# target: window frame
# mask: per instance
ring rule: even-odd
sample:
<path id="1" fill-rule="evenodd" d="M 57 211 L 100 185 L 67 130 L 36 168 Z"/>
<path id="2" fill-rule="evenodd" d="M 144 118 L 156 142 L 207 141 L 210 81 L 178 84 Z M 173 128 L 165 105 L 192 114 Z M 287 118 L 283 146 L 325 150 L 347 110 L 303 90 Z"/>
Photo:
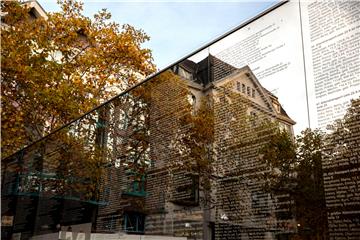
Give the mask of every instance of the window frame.
<path id="1" fill-rule="evenodd" d="M 127 211 L 129 212 L 125 212 L 123 216 L 124 216 L 124 224 L 123 226 L 124 232 L 131 234 L 144 234 L 145 232 L 145 222 L 146 218 L 145 214 L 139 213 L 140 212 Z M 127 224 L 131 223 L 131 218 L 129 217 L 135 217 L 135 222 L 136 220 L 135 226 L 135 230 L 129 230 L 130 226 Z M 133 226 L 130 227 L 133 228 Z M 142 220 L 142 224 L 141 222 Z"/>

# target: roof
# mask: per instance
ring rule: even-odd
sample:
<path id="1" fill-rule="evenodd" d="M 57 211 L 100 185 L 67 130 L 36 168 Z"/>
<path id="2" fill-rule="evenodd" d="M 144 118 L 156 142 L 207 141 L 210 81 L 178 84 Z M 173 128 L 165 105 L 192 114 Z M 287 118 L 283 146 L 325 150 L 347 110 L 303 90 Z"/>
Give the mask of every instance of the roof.
<path id="1" fill-rule="evenodd" d="M 272 98 L 279 104 L 280 108 L 280 115 L 284 117 L 289 120 L 292 120 L 290 121 L 294 123 L 293 124 L 297 123 L 291 119 L 288 115 L 284 108 L 283 108 L 281 104 L 278 100 L 278 97 L 271 92 L 265 88 L 263 86 L 263 88 L 270 97 Z"/>
<path id="2" fill-rule="evenodd" d="M 216 81 L 230 75 L 237 70 L 237 68 L 211 55 L 209 56 L 200 61 L 201 62 L 196 63 L 190 60 L 185 60 L 179 64 L 182 67 L 194 75 L 194 81 L 204 86 L 211 82 Z"/>
<path id="3" fill-rule="evenodd" d="M 219 59 L 212 55 L 210 55 L 197 63 L 187 59 L 180 63 L 179 66 L 183 68 L 189 72 L 193 74 L 193 81 L 200 84 L 204 87 L 211 83 L 224 80 L 228 77 L 237 73 L 245 69 L 249 72 L 251 80 L 260 88 L 260 92 L 264 95 L 266 102 L 268 102 L 270 108 L 273 108 L 271 101 L 276 102 L 280 107 L 280 112 L 276 112 L 278 118 L 291 124 L 295 124 L 296 122 L 290 118 L 278 100 L 278 97 L 262 86 L 256 77 L 248 66 L 241 68 L 237 68 Z"/>
<path id="4" fill-rule="evenodd" d="M 35 0 L 31 0 L 29 1 L 25 1 L 23 4 L 30 8 L 30 12 L 34 15 L 35 18 L 43 17 L 43 18 L 47 19 L 47 14 L 46 12 L 40 4 Z"/>

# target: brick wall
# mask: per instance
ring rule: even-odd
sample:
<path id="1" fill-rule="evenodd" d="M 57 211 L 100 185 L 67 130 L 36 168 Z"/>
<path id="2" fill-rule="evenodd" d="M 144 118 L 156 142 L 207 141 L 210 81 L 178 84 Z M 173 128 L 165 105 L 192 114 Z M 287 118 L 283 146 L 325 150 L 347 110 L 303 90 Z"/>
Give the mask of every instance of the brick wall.
<path id="1" fill-rule="evenodd" d="M 201 239 L 202 233 L 202 209 L 173 202 L 179 201 L 190 196 L 184 196 L 186 190 L 181 193 L 177 189 L 185 184 L 189 186 L 189 178 L 186 177 L 186 173 L 175 174 L 178 168 L 178 164 L 184 160 L 180 155 L 178 151 L 172 147 L 173 142 L 184 130 L 179 119 L 190 111 L 189 104 L 187 98 L 189 91 L 186 81 L 166 71 L 148 85 L 151 90 L 150 119 L 150 132 L 151 154 L 152 166 L 147 175 L 147 179 L 146 190 L 148 194 L 146 198 L 146 207 L 148 214 L 146 218 L 146 234 L 170 235 L 179 236 L 194 236 L 196 233 L 197 239 Z M 185 223 L 190 223 L 190 226 L 186 227 Z"/>
<path id="2" fill-rule="evenodd" d="M 218 149 L 215 164 L 220 178 L 217 185 L 216 196 L 215 239 L 256 239 L 275 238 L 276 234 L 282 232 L 295 232 L 295 224 L 290 212 L 291 202 L 288 195 L 282 196 L 271 195 L 264 190 L 264 181 L 262 175 L 266 169 L 263 162 L 259 159 L 259 151 L 266 142 L 266 135 L 263 128 L 256 124 L 268 118 L 272 118 L 273 114 L 264 112 L 260 114 L 257 123 L 252 123 L 249 117 L 247 109 L 252 107 L 252 103 L 239 94 L 229 90 L 234 88 L 231 82 L 228 86 L 224 86 L 226 90 L 214 92 L 215 144 Z M 279 218 L 280 213 L 287 213 L 285 218 Z"/>

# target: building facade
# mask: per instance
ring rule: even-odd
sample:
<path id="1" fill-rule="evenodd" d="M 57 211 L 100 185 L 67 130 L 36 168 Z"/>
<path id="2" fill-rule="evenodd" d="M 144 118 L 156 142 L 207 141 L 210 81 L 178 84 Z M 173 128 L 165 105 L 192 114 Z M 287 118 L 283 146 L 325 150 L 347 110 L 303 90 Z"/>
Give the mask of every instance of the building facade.
<path id="1" fill-rule="evenodd" d="M 295 233 L 288 196 L 271 196 L 262 189 L 262 183 L 257 176 L 265 170 L 258 153 L 266 140 L 261 138 L 257 129 L 263 120 L 276 121 L 291 134 L 294 122 L 286 113 L 275 96 L 261 86 L 248 67 L 237 69 L 210 56 L 199 63 L 185 61 L 136 90 L 113 101 L 42 142 L 25 150 L 25 154 L 12 156 L 3 171 L 3 189 L 9 194 L 3 194 L 3 219 L 9 226 L 2 235 L 6 238 L 12 234 L 21 234 L 21 239 L 27 239 L 31 236 L 48 234 L 59 231 L 83 233 L 88 237 L 90 233 L 112 234 L 116 233 L 202 239 L 265 239 L 275 239 L 280 232 Z M 200 134 L 202 130 L 189 130 L 196 122 L 183 122 L 189 116 L 196 117 L 197 111 L 207 105 L 208 127 L 204 129 L 211 132 L 203 140 L 211 149 L 212 161 L 195 168 L 200 162 L 182 151 L 192 151 L 197 147 L 184 141 Z M 23 211 L 26 204 L 33 206 Z M 101 170 L 96 164 L 102 161 Z"/>
<path id="2" fill-rule="evenodd" d="M 112 231 L 119 231 L 122 227 L 127 230 L 128 216 L 134 220 L 132 225 L 138 234 L 165 235 L 202 239 L 238 239 L 239 237 L 251 239 L 276 239 L 278 234 L 292 234 L 296 232 L 296 223 L 291 212 L 292 201 L 288 195 L 271 196 L 262 189 L 263 182 L 258 177 L 266 170 L 259 156 L 260 149 L 266 142 L 266 138 L 261 139 L 259 130 L 254 130 L 265 120 L 275 121 L 292 136 L 293 132 L 292 127 L 295 123 L 286 113 L 275 95 L 264 89 L 248 67 L 237 69 L 209 55 L 209 57 L 198 63 L 187 60 L 174 67 L 171 71 L 163 74 L 145 87 L 150 92 L 149 117 L 150 164 L 147 170 L 145 185 L 141 181 L 136 184 L 145 188 L 143 193 L 133 193 L 133 197 L 143 205 L 131 208 L 127 202 L 125 207 L 120 204 L 110 204 L 103 209 L 113 209 L 111 214 L 105 211 L 104 219 L 108 219 L 109 215 L 117 217 L 108 220 L 114 222 Z M 211 104 L 212 120 L 213 136 L 207 136 L 218 149 L 211 167 L 217 170 L 212 174 L 216 177 L 211 180 L 211 197 L 206 199 L 201 182 L 205 179 L 198 172 L 189 170 L 186 166 L 189 157 L 181 154 L 181 147 L 190 147 L 175 145 L 182 134 L 191 136 L 181 119 L 188 114 L 195 114 L 204 100 Z M 121 196 L 118 186 L 125 182 L 118 177 L 119 184 L 110 186 L 110 196 Z M 118 198 L 117 202 L 124 202 L 123 198 Z"/>

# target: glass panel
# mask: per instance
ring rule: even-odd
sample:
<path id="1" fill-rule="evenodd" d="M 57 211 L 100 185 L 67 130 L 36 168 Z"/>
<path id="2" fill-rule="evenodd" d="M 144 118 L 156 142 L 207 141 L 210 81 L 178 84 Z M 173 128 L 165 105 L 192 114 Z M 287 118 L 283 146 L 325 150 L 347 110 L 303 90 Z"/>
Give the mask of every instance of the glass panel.
<path id="1" fill-rule="evenodd" d="M 242 27 L 208 47 L 179 62 L 131 90 L 125 92 L 68 125 L 2 161 L 2 239 L 127 239 L 235 239 L 359 239 L 359 149 L 360 103 L 356 81 L 358 75 L 354 66 L 360 62 L 356 59 L 348 64 L 350 84 L 353 94 L 346 89 L 340 90 L 346 95 L 338 97 L 345 102 L 341 116 L 332 117 L 330 111 L 321 112 L 321 106 L 332 102 L 319 103 L 323 98 L 316 95 L 320 78 L 315 72 L 320 70 L 308 64 L 315 61 L 315 48 L 322 48 L 325 40 L 309 40 L 306 25 L 315 6 L 310 3 L 288 2 Z M 349 3 L 330 5 L 321 2 L 320 7 L 328 6 L 350 22 L 348 32 L 349 49 L 358 37 L 358 7 Z M 336 50 L 330 59 L 347 63 L 347 57 Z M 320 117 L 329 113 L 330 127 L 324 128 Z M 340 67 L 335 63 L 327 68 L 334 72 Z M 331 35 L 328 41 L 338 41 Z"/>

